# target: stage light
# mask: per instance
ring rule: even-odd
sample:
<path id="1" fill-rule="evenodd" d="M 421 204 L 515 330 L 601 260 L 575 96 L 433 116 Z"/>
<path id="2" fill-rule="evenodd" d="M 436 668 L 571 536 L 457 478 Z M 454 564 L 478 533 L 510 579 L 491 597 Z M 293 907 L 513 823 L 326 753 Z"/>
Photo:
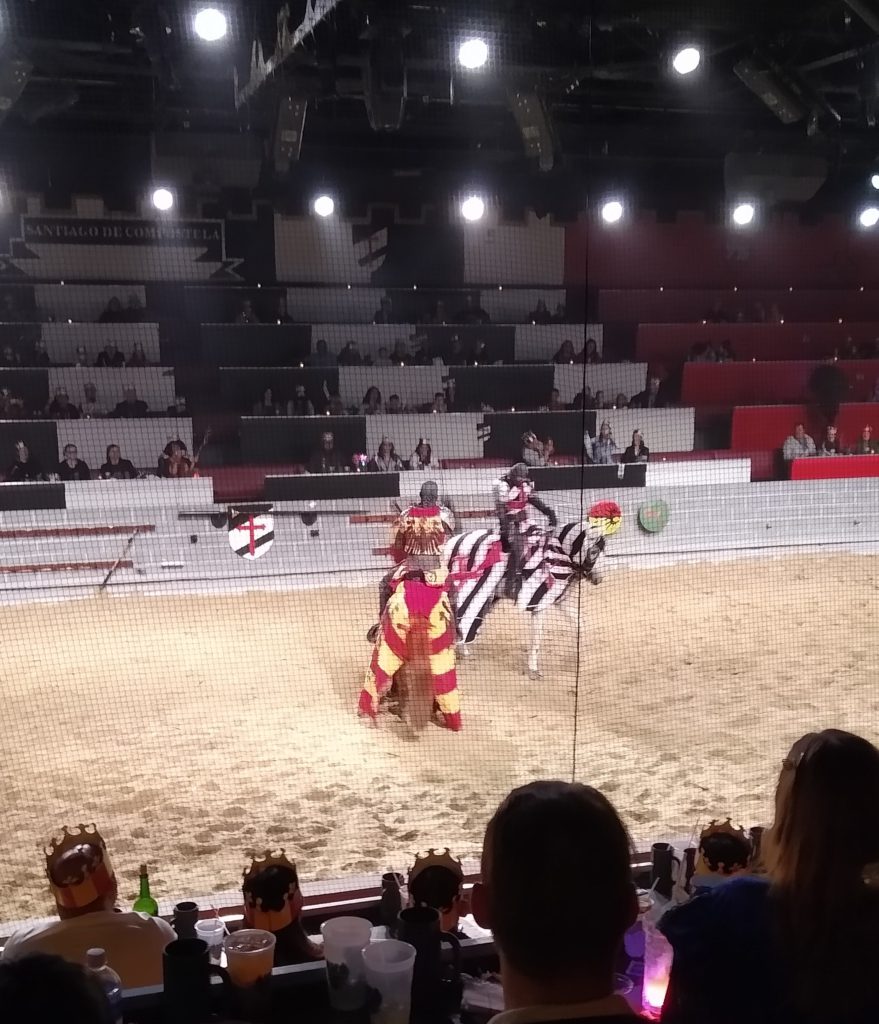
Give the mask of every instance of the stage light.
<path id="1" fill-rule="evenodd" d="M 225 37 L 227 33 L 227 19 L 222 12 L 214 8 L 205 8 L 198 11 L 193 22 L 196 34 L 203 40 L 207 42 L 215 42 Z"/>
<path id="2" fill-rule="evenodd" d="M 463 200 L 460 206 L 460 211 L 463 218 L 470 222 L 475 222 L 480 220 L 483 216 L 485 212 L 485 204 L 482 198 L 476 195 L 472 195 Z"/>
<path id="3" fill-rule="evenodd" d="M 879 208 L 872 206 L 863 208 L 859 215 L 859 222 L 862 227 L 867 228 L 873 228 L 879 221 Z"/>
<path id="4" fill-rule="evenodd" d="M 624 208 L 622 203 L 618 200 L 609 200 L 602 205 L 601 212 L 601 216 L 605 223 L 611 224 L 619 222 L 623 218 Z"/>
<path id="5" fill-rule="evenodd" d="M 328 195 L 324 194 L 315 198 L 313 205 L 314 212 L 319 216 L 325 218 L 330 216 L 334 213 L 335 205 L 333 198 Z"/>
<path id="6" fill-rule="evenodd" d="M 873 173 L 870 178 L 870 183 L 873 188 L 879 190 L 879 173 Z"/>
<path id="7" fill-rule="evenodd" d="M 485 65 L 488 59 L 488 47 L 485 41 L 479 38 L 472 38 L 464 41 L 460 46 L 458 50 L 458 62 L 465 68 L 472 70 L 477 69 Z"/>
<path id="8" fill-rule="evenodd" d="M 159 187 L 153 191 L 151 199 L 153 205 L 158 211 L 166 212 L 173 208 L 174 204 L 174 195 L 172 191 L 165 187 Z"/>
<path id="9" fill-rule="evenodd" d="M 738 226 L 743 227 L 752 223 L 756 213 L 755 207 L 752 203 L 744 202 L 736 205 L 733 210 L 732 215 L 733 222 Z"/>
<path id="10" fill-rule="evenodd" d="M 695 71 L 699 66 L 701 62 L 701 52 L 697 47 L 689 46 L 680 49 L 675 54 L 672 61 L 672 66 L 679 75 L 687 75 Z"/>

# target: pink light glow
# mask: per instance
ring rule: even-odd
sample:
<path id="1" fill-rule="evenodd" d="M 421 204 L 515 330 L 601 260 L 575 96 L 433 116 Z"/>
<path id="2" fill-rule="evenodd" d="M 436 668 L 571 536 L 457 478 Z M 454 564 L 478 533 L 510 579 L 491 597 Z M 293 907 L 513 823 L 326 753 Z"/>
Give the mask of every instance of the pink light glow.
<path id="1" fill-rule="evenodd" d="M 653 1010 L 657 1011 L 661 1010 L 665 997 L 669 981 L 668 975 L 664 974 L 659 976 L 648 979 L 645 976 L 642 1000 L 645 1010 Z"/>

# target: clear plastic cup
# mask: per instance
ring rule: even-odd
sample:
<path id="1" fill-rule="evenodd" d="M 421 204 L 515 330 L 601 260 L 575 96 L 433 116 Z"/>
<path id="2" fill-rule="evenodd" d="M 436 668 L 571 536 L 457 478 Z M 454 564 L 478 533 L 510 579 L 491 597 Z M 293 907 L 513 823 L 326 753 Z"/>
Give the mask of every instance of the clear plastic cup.
<path id="1" fill-rule="evenodd" d="M 372 1024 L 408 1024 L 411 1010 L 411 994 L 416 951 L 414 945 L 396 940 L 388 940 L 374 943 L 363 950 L 363 956 L 369 993 L 368 1002 Z"/>
<path id="2" fill-rule="evenodd" d="M 227 962 L 227 970 L 233 984 L 241 988 L 246 988 L 255 984 L 263 978 L 271 975 L 273 964 L 276 939 L 273 933 L 260 929 L 242 929 L 225 937 L 224 946 Z"/>
<path id="3" fill-rule="evenodd" d="M 366 984 L 364 970 L 363 950 L 370 942 L 372 927 L 368 920 L 355 917 L 337 917 L 324 922 L 321 929 L 324 940 L 324 950 L 331 1008 L 347 1011 L 361 1009 L 366 1003 Z"/>
<path id="4" fill-rule="evenodd" d="M 218 918 L 209 918 L 196 921 L 195 926 L 196 937 L 206 942 L 208 946 L 211 961 L 216 964 L 220 964 L 226 931 L 224 922 Z"/>

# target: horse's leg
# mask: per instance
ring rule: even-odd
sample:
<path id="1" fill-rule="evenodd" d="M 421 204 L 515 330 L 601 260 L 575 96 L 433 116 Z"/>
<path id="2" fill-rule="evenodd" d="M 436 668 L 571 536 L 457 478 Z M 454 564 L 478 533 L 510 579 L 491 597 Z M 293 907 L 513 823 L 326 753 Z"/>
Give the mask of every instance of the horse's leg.
<path id="1" fill-rule="evenodd" d="M 543 628 L 543 615 L 540 613 L 529 613 L 531 620 L 531 646 L 528 659 L 528 670 L 530 678 L 537 679 L 541 677 L 539 669 L 539 657 Z"/>

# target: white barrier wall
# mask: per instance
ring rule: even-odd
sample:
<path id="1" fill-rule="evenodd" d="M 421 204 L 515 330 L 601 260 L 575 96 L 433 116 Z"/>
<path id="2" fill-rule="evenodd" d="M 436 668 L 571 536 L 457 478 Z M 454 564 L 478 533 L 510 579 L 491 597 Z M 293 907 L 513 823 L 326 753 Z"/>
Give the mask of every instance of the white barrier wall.
<path id="1" fill-rule="evenodd" d="M 360 406 L 369 387 L 376 386 L 380 391 L 384 402 L 392 394 L 399 395 L 404 405 L 421 405 L 432 401 L 435 394 L 443 391 L 443 377 L 446 369 L 441 366 L 411 367 L 360 367 L 344 366 L 339 368 L 339 393 L 345 407 Z"/>
<path id="2" fill-rule="evenodd" d="M 596 341 L 598 352 L 602 353 L 603 343 L 603 328 L 601 324 L 585 324 L 538 325 L 527 324 L 516 327 L 515 342 L 515 356 L 518 361 L 532 361 L 551 362 L 564 340 L 571 340 L 577 354 L 583 351 L 585 340 L 591 338 Z"/>
<path id="3" fill-rule="evenodd" d="M 130 386 L 136 389 L 138 398 L 146 402 L 151 414 L 164 414 L 175 398 L 175 382 L 173 369 L 158 367 L 109 369 L 101 368 L 64 367 L 48 369 L 50 401 L 58 388 L 65 388 L 73 404 L 79 406 L 84 400 L 84 385 L 90 382 L 96 385 L 99 406 L 108 414 L 112 412 L 117 403 L 123 401 L 123 389 Z"/>
<path id="4" fill-rule="evenodd" d="M 553 224 L 549 218 L 540 219 L 530 212 L 523 224 L 507 225 L 482 222 L 464 226 L 464 280 L 494 285 L 533 284 L 560 285 L 564 282 L 565 228 Z"/>
<path id="5" fill-rule="evenodd" d="M 591 365 L 556 365 L 554 371 L 554 385 L 560 392 L 560 400 L 569 405 L 578 393 L 583 390 L 584 384 L 591 388 L 593 395 L 599 390 L 603 391 L 607 401 L 612 403 L 620 391 L 629 399 L 644 389 L 646 383 L 647 363 L 608 363 Z"/>
<path id="6" fill-rule="evenodd" d="M 111 444 L 119 444 L 123 458 L 129 459 L 138 469 L 155 471 L 160 453 L 170 440 L 181 439 L 191 454 L 193 450 L 192 421 L 188 418 L 175 418 L 168 417 L 131 420 L 115 419 L 58 421 L 58 459 L 61 460 L 64 446 L 68 443 L 76 443 L 80 459 L 84 460 L 92 470 L 97 470 L 106 460 L 106 447 Z"/>
<path id="7" fill-rule="evenodd" d="M 76 359 L 76 347 L 85 346 L 89 362 L 93 364 L 101 350 L 112 341 L 128 360 L 137 341 L 143 345 L 147 362 L 160 363 L 159 332 L 158 324 L 152 323 L 121 324 L 77 323 L 69 324 L 65 322 L 42 324 L 42 337 L 46 342 L 50 358 L 57 363 L 74 363 Z"/>
<path id="8" fill-rule="evenodd" d="M 37 309 L 43 319 L 52 314 L 58 322 L 70 319 L 76 321 L 93 322 L 98 320 L 111 298 L 118 298 L 125 308 L 131 296 L 135 296 L 142 308 L 146 303 L 145 286 L 136 284 L 98 285 L 70 284 L 35 284 L 34 290 Z"/>
<path id="9" fill-rule="evenodd" d="M 482 414 L 420 414 L 416 415 L 383 415 L 366 417 L 367 452 L 371 456 L 375 454 L 383 437 L 387 436 L 393 441 L 398 455 L 405 460 L 409 458 L 422 437 L 431 444 L 433 462 L 438 464 L 440 459 L 461 458 L 483 458 L 483 444 L 478 431 L 478 424 L 484 420 Z"/>
<path id="10" fill-rule="evenodd" d="M 651 452 L 668 452 L 691 451 L 694 447 L 694 409 L 678 408 L 674 409 L 630 410 L 606 410 L 597 412 L 596 433 L 600 428 L 601 422 L 606 420 L 610 423 L 620 454 L 631 442 L 632 433 L 636 428 L 642 431 L 644 443 Z"/>
<path id="11" fill-rule="evenodd" d="M 161 508 L 174 510 L 210 506 L 213 502 L 213 487 L 211 478 L 196 478 L 173 480 L 151 477 L 134 481 L 98 480 L 65 483 L 65 498 L 67 512 L 76 513 L 98 509 L 105 515 L 112 513 L 120 520 L 126 520 L 133 511 Z"/>

